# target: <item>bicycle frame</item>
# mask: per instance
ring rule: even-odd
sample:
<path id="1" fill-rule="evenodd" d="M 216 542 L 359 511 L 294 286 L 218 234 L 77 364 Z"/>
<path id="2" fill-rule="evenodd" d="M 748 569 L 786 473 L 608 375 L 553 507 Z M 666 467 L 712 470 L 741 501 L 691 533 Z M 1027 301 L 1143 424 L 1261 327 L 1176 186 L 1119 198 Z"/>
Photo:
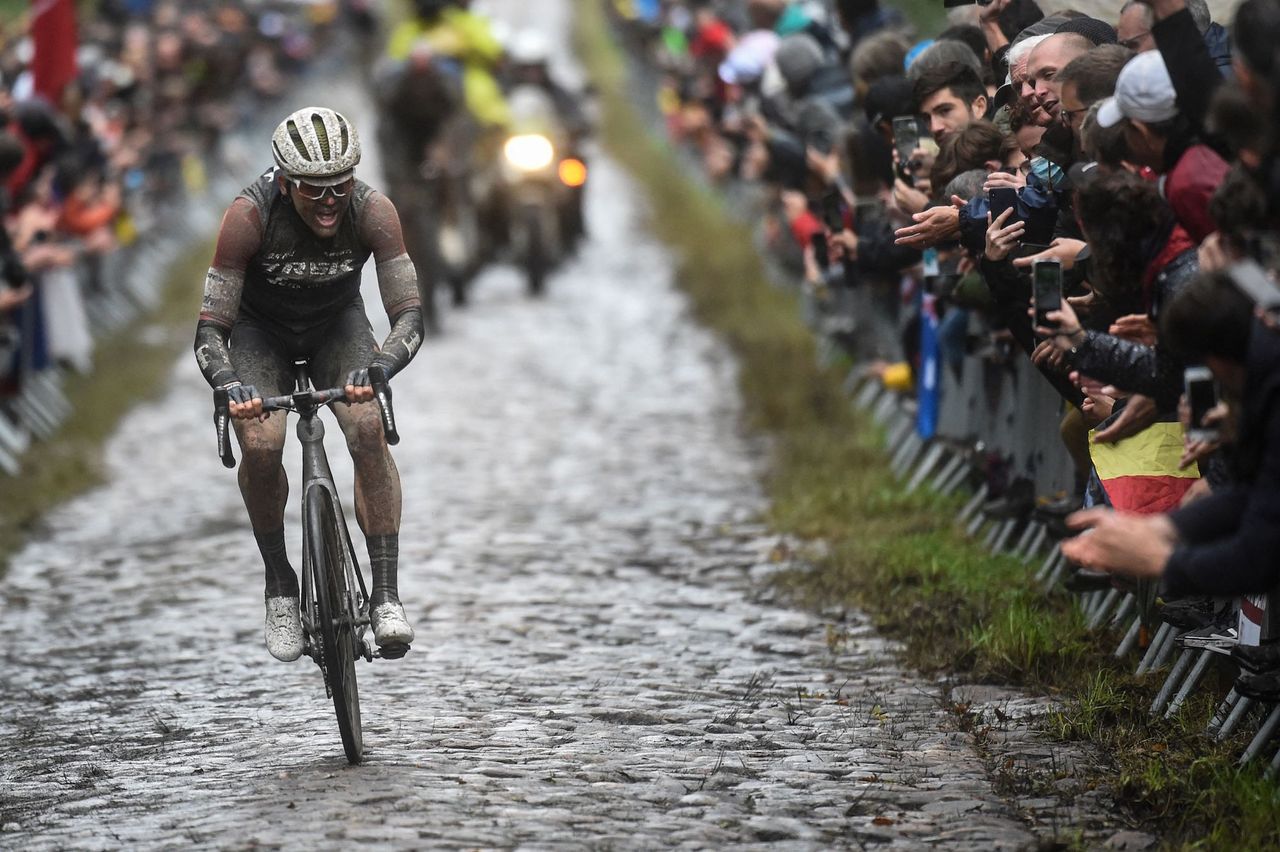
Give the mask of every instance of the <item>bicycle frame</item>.
<path id="1" fill-rule="evenodd" d="M 300 415 L 295 431 L 302 448 L 303 470 L 303 518 L 307 517 L 307 510 L 317 488 L 327 491 L 339 518 L 337 530 L 346 557 L 343 561 L 343 576 L 338 580 L 342 595 L 341 609 L 351 621 L 361 654 L 368 661 L 372 661 L 373 651 L 364 635 L 371 622 L 368 612 L 368 592 L 348 530 L 346 519 L 323 444 L 325 427 L 317 415 L 322 405 L 314 405 L 306 398 L 312 390 L 305 363 L 296 363 L 295 368 L 295 404 L 293 409 Z M 306 639 L 305 652 L 319 663 L 318 653 L 314 641 L 319 629 L 314 617 L 314 595 L 310 549 L 304 545 L 300 613 Z"/>
<path id="2" fill-rule="evenodd" d="M 296 430 L 303 454 L 303 562 L 299 614 L 304 636 L 304 651 L 320 668 L 328 697 L 333 701 L 348 762 L 358 764 L 364 754 L 354 660 L 361 657 L 370 662 L 375 657 L 398 658 L 408 651 L 408 645 L 389 645 L 375 653 L 365 634 L 371 626 L 368 594 L 323 444 L 325 429 L 317 414 L 322 407 L 347 399 L 345 388 L 312 389 L 305 359 L 294 362 L 295 392 L 291 395 L 261 399 L 262 411 L 292 411 L 300 415 Z M 399 443 L 386 370 L 374 365 L 368 368 L 370 385 L 379 407 L 384 435 L 389 445 Z M 230 392 L 226 387 L 214 391 L 214 421 L 219 453 L 225 467 L 232 468 L 237 464 L 230 443 Z"/>

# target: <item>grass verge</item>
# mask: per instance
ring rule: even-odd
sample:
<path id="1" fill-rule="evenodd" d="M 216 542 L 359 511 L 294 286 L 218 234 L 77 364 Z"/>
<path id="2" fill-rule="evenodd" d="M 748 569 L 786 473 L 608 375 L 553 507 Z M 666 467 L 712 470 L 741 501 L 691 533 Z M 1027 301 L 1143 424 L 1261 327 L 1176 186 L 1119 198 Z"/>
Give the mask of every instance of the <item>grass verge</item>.
<path id="1" fill-rule="evenodd" d="M 604 145 L 638 180 L 649 198 L 652 230 L 671 247 L 678 260 L 678 277 L 699 319 L 724 337 L 737 356 L 748 427 L 769 436 L 773 452 L 767 480 L 773 526 L 780 532 L 823 541 L 827 546 L 813 569 L 785 579 L 797 601 L 825 608 L 844 606 L 868 611 L 882 629 L 904 641 L 910 663 L 921 670 L 954 672 L 966 678 L 1015 684 L 1059 695 L 1063 709 L 1048 720 L 1049 736 L 1094 743 L 1110 763 L 1105 776 L 1081 781 L 1113 787 L 1128 821 L 1158 834 L 1171 847 L 1238 848 L 1242 836 L 1252 848 L 1280 847 L 1278 788 L 1254 770 L 1236 771 L 1232 763 L 1242 743 L 1213 746 L 1201 733 L 1211 707 L 1193 707 L 1171 722 L 1149 720 L 1146 711 L 1158 683 L 1136 681 L 1109 656 L 1117 637 L 1091 636 L 1066 597 L 1047 597 L 1030 583 L 1026 566 L 1010 558 L 991 556 L 950 524 L 956 504 L 926 493 L 906 494 L 888 470 L 878 434 L 849 406 L 836 371 L 817 367 L 813 336 L 801 321 L 794 296 L 771 285 L 746 227 L 727 214 L 719 198 L 696 181 L 679 179 L 682 166 L 626 98 L 626 62 L 611 39 L 601 0 L 577 0 L 577 49 L 601 95 Z"/>
<path id="2" fill-rule="evenodd" d="M 167 271 L 161 302 L 155 311 L 99 341 L 94 353 L 95 369 L 89 376 L 71 376 L 64 389 L 73 407 L 73 414 L 51 440 L 33 443 L 23 458 L 20 476 L 5 481 L 0 493 L 0 576 L 13 555 L 47 510 L 102 481 L 101 447 L 127 411 L 160 388 L 172 367 L 175 355 L 190 342 L 191 320 L 198 311 L 201 282 L 213 249 L 212 245 L 193 249 Z"/>

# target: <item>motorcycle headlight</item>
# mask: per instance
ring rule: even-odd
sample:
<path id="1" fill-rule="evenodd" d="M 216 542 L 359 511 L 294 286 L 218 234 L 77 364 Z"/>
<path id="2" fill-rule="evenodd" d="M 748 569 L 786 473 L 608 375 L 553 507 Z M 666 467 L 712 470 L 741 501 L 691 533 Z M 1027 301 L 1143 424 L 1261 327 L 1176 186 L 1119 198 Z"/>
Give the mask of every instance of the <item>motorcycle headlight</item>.
<path id="1" fill-rule="evenodd" d="M 505 142 L 504 153 L 507 161 L 518 170 L 531 172 L 546 169 L 554 160 L 554 150 L 550 140 L 539 134 L 527 134 L 512 137 Z"/>

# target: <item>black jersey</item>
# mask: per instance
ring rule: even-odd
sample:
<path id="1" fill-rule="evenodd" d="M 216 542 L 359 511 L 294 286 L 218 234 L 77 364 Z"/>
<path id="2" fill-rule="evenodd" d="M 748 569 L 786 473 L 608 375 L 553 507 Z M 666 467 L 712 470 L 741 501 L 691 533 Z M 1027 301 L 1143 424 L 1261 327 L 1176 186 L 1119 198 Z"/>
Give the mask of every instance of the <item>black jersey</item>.
<path id="1" fill-rule="evenodd" d="M 345 306 L 359 299 L 362 269 L 373 251 L 359 236 L 359 223 L 374 189 L 358 179 L 354 183 L 352 201 L 333 238 L 320 238 L 308 227 L 279 188 L 273 172 L 268 172 L 239 194 L 256 204 L 261 222 L 261 246 L 246 269 L 239 311 L 246 317 L 280 326 L 300 334 L 321 326 L 340 313 Z"/>

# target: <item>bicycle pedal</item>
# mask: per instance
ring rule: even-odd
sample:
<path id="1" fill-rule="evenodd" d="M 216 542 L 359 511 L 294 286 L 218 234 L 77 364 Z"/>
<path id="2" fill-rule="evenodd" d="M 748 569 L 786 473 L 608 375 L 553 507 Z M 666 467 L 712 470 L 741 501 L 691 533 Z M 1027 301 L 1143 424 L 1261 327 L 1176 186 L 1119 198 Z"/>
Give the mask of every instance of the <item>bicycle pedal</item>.
<path id="1" fill-rule="evenodd" d="M 410 649 L 410 645 L 405 643 L 389 643 L 380 647 L 376 656 L 385 659 L 398 659 L 403 657 Z"/>

